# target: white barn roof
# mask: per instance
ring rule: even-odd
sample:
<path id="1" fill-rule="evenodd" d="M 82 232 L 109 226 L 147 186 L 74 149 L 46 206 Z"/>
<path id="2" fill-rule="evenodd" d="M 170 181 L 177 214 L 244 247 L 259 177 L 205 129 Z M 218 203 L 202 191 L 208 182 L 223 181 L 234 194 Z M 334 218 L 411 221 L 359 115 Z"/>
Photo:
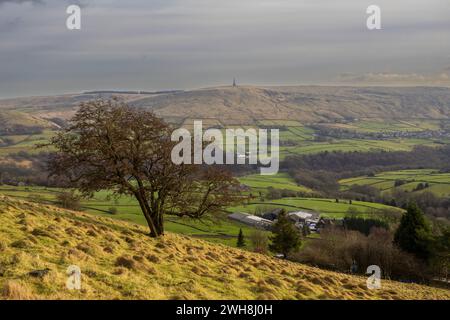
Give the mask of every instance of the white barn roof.
<path id="1" fill-rule="evenodd" d="M 292 212 L 288 213 L 289 216 L 293 215 L 299 217 L 297 218 L 307 219 L 312 217 L 314 215 L 308 212 L 300 211 L 296 211 L 298 212 Z"/>

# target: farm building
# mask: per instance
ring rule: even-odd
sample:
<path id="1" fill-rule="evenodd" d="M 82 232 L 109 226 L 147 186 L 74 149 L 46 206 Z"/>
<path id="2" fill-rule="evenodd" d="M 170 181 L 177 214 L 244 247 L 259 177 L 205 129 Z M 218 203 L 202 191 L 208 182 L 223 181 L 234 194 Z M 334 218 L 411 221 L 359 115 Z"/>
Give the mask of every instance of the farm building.
<path id="1" fill-rule="evenodd" d="M 311 220 L 318 220 L 317 214 L 309 212 L 303 211 L 296 211 L 294 212 L 288 212 L 287 214 L 291 219 L 294 222 L 303 222 Z M 277 219 L 279 214 L 284 210 L 280 208 L 278 208 L 273 210 L 262 215 L 263 218 L 269 220 L 273 221 Z"/>
<path id="2" fill-rule="evenodd" d="M 302 211 L 298 211 L 294 212 L 289 212 L 288 215 L 292 219 L 296 221 L 306 221 L 307 219 L 311 219 L 313 218 L 313 214 L 308 212 Z"/>
<path id="3" fill-rule="evenodd" d="M 244 213 L 237 212 L 232 214 L 228 215 L 228 218 L 245 224 L 251 226 L 259 228 L 268 229 L 270 229 L 273 223 L 274 222 L 260 217 Z"/>

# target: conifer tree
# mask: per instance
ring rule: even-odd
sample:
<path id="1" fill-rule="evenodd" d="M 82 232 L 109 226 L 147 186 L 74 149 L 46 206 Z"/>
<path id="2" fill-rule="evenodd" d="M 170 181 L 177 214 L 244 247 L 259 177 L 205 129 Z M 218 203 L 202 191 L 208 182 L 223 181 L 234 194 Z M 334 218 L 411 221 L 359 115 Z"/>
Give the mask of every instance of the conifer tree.
<path id="1" fill-rule="evenodd" d="M 242 229 L 240 229 L 238 236 L 237 243 L 237 247 L 244 247 L 245 245 L 245 241 Z"/>
<path id="2" fill-rule="evenodd" d="M 269 246 L 271 250 L 277 252 L 282 253 L 285 258 L 292 252 L 299 248 L 301 244 L 301 236 L 299 230 L 295 227 L 294 223 L 290 220 L 284 209 L 278 216 L 278 220 L 274 225 L 272 231 L 273 235 L 271 239 L 273 243 Z"/>
<path id="3" fill-rule="evenodd" d="M 423 213 L 417 205 L 412 203 L 407 206 L 407 212 L 402 216 L 400 224 L 395 234 L 394 241 L 402 250 L 413 254 L 420 259 L 427 260 L 430 256 L 430 247 L 432 240 L 431 231 Z"/>

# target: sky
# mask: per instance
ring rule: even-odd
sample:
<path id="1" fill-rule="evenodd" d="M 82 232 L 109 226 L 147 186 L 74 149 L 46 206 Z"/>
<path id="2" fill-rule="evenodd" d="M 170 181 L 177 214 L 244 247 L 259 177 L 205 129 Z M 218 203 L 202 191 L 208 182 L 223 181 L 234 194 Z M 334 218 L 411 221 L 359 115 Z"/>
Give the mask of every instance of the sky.
<path id="1" fill-rule="evenodd" d="M 185 0 L 0 0 L 0 98 L 70 93 L 88 90 L 149 90 L 189 89 L 231 84 L 235 76 L 239 84 L 258 85 L 300 85 L 317 84 L 376 85 L 450 85 L 450 0 Z M 74 3 L 81 7 L 81 30 L 67 30 L 66 25 L 66 7 Z M 381 30 L 367 30 L 367 6 L 377 4 L 381 9 Z"/>

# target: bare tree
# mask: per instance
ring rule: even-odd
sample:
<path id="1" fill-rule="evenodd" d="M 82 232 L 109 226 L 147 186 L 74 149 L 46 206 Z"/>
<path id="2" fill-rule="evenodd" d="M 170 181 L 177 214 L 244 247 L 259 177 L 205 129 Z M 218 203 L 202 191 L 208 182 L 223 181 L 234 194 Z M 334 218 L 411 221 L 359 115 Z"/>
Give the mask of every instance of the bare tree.
<path id="1" fill-rule="evenodd" d="M 164 214 L 200 218 L 206 214 L 222 211 L 224 207 L 239 200 L 239 183 L 227 171 L 214 167 L 197 166 L 184 164 L 176 165 L 171 161 L 171 150 L 175 144 L 170 138 L 172 129 L 169 125 L 149 111 L 133 108 L 114 99 L 92 101 L 81 105 L 79 110 L 70 122 L 69 127 L 55 136 L 50 143 L 56 150 L 48 162 L 51 175 L 65 176 L 84 196 L 92 196 L 94 192 L 107 189 L 118 195 L 130 195 L 136 198 L 150 229 L 150 236 L 155 237 L 164 234 Z"/>

